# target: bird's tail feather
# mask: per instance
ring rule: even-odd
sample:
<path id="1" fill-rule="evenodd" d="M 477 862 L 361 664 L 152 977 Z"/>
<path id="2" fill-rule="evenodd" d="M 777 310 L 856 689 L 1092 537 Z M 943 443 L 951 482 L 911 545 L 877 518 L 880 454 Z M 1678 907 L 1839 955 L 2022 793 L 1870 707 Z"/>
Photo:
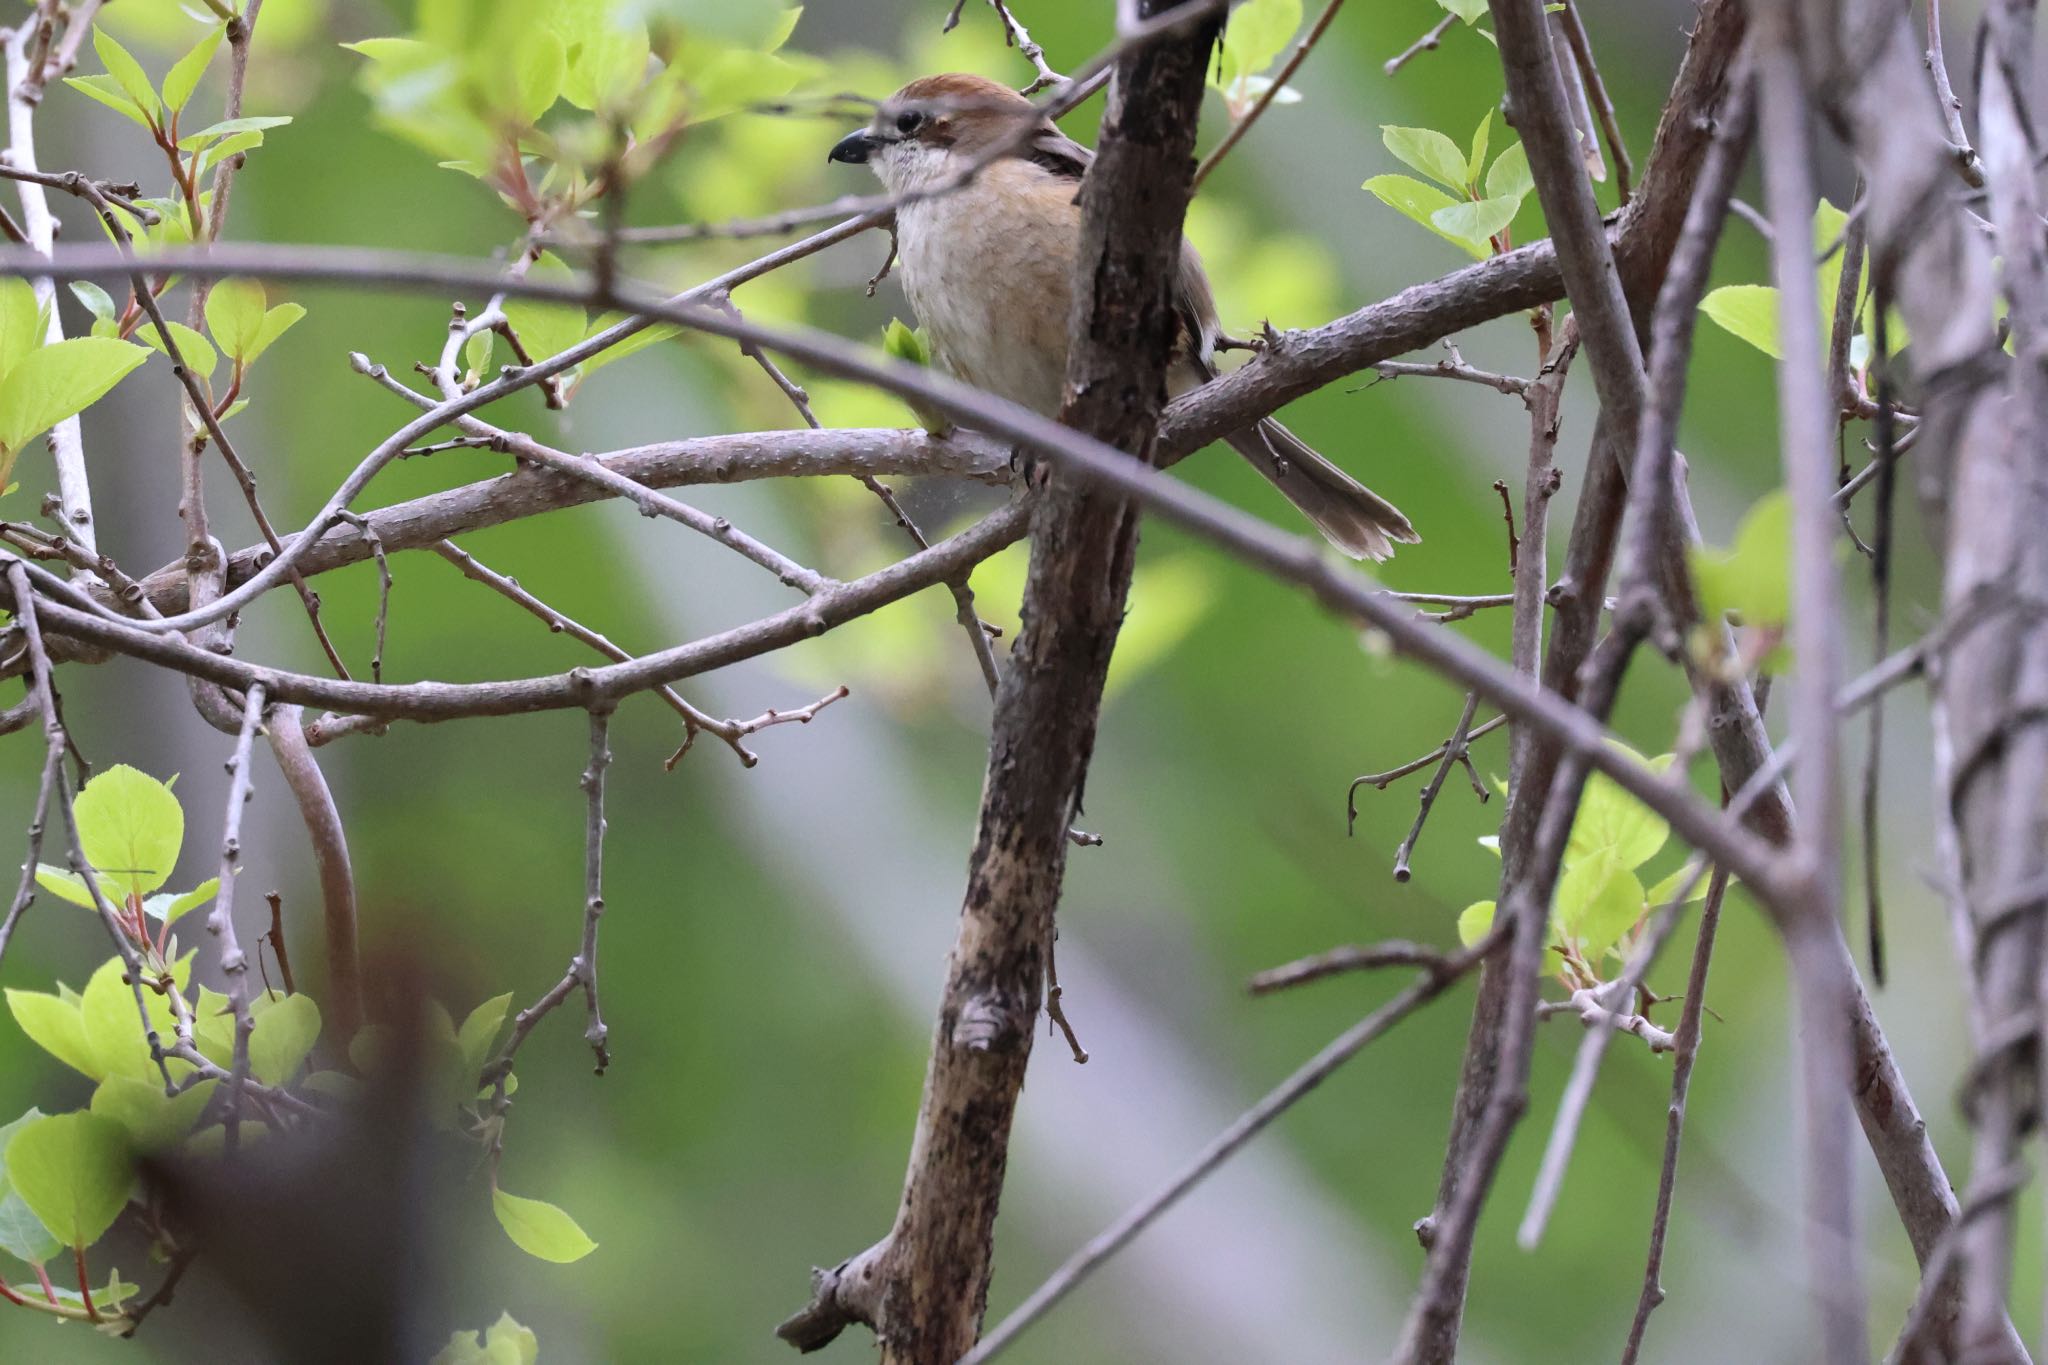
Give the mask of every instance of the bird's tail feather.
<path id="1" fill-rule="evenodd" d="M 1283 494 L 1332 544 L 1354 558 L 1384 560 L 1390 556 L 1396 543 L 1419 543 L 1420 538 L 1406 517 L 1388 501 L 1371 491 L 1308 446 L 1278 422 L 1269 419 L 1227 438 L 1229 444 Z"/>

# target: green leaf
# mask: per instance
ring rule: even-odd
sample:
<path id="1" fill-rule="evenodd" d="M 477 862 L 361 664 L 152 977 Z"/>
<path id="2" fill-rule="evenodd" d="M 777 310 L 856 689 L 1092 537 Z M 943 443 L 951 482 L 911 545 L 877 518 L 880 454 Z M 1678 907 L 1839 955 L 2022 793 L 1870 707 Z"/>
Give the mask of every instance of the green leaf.
<path id="1" fill-rule="evenodd" d="M 524 1251 L 540 1259 L 560 1264 L 572 1263 L 589 1254 L 597 1246 L 567 1213 L 553 1204 L 511 1195 L 495 1188 L 492 1196 L 494 1213 L 511 1240 Z"/>
<path id="2" fill-rule="evenodd" d="M 1555 916 L 1558 932 L 1580 941 L 1587 960 L 1596 961 L 1643 917 L 1645 906 L 1643 888 L 1635 876 L 1611 851 L 1603 851 L 1591 857 L 1567 864 L 1557 886 Z"/>
<path id="3" fill-rule="evenodd" d="M 617 102 L 622 92 L 636 91 L 645 79 L 650 52 L 646 24 L 621 21 L 621 16 L 591 13 L 585 26 L 578 32 L 559 31 L 569 61 L 562 86 L 562 97 L 580 109 L 595 110 L 608 101 Z"/>
<path id="4" fill-rule="evenodd" d="M 922 366 L 929 366 L 931 362 L 929 343 L 922 329 L 913 330 L 897 318 L 893 318 L 883 331 L 883 348 L 886 353 L 897 359 Z"/>
<path id="5" fill-rule="evenodd" d="M 296 994 L 265 1003 L 259 1000 L 249 1046 L 251 1069 L 258 1080 L 273 1086 L 288 1084 L 313 1049 L 321 1028 L 320 1011 L 310 995 Z"/>
<path id="6" fill-rule="evenodd" d="M 1488 171 L 1484 187 L 1488 198 L 1512 198 L 1518 205 L 1535 188 L 1525 148 L 1519 141 L 1502 151 Z"/>
<path id="7" fill-rule="evenodd" d="M 110 295 L 99 286 L 89 281 L 73 281 L 68 286 L 73 294 L 99 322 L 118 323 L 119 310 Z M 4 293 L 9 285 L 26 285 L 24 281 L 10 280 L 0 287 L 0 293 Z M 0 354 L 14 354 L 11 345 L 0 343 Z M 4 374 L 7 362 L 0 360 L 0 374 Z"/>
<path id="8" fill-rule="evenodd" d="M 214 348 L 203 335 L 182 323 L 168 320 L 166 324 L 188 368 L 201 377 L 209 378 L 217 365 L 218 357 Z M 153 324 L 136 329 L 142 341 L 153 349 L 168 356 L 162 338 Z"/>
<path id="9" fill-rule="evenodd" d="M 84 855 L 92 867 L 126 893 L 146 894 L 162 886 L 175 866 L 185 831 L 183 809 L 168 785 L 128 765 L 114 765 L 93 778 L 75 800 L 73 810 Z"/>
<path id="10" fill-rule="evenodd" d="M 191 151 L 196 150 L 215 140 L 246 132 L 259 132 L 288 125 L 293 121 L 289 116 L 246 116 L 219 122 L 180 138 L 178 145 L 182 150 Z"/>
<path id="11" fill-rule="evenodd" d="M 1381 175 L 1365 182 L 1363 188 L 1413 221 L 1479 259 L 1491 253 L 1486 243 L 1450 235 L 1437 225 L 1434 218 L 1438 212 L 1456 207 L 1458 202 L 1438 188 L 1403 175 Z"/>
<path id="12" fill-rule="evenodd" d="M 1489 144 L 1493 111 L 1490 107 L 1484 115 L 1473 136 L 1466 162 L 1464 184 L 1476 185 L 1486 164 L 1485 160 Z"/>
<path id="13" fill-rule="evenodd" d="M 524 34 L 515 46 L 510 72 L 511 113 L 523 124 L 536 124 L 559 97 L 567 70 L 566 54 L 561 39 L 546 27 L 536 27 Z"/>
<path id="14" fill-rule="evenodd" d="M 159 113 L 161 106 L 151 82 L 136 59 L 101 27 L 95 27 L 93 34 L 94 48 L 108 72 L 133 104 L 152 117 Z"/>
<path id="15" fill-rule="evenodd" d="M 65 77 L 65 84 L 94 100 L 114 110 L 138 125 L 148 129 L 152 127 L 150 120 L 126 94 L 110 75 L 94 75 L 85 77 Z"/>
<path id="16" fill-rule="evenodd" d="M 1466 24 L 1471 25 L 1488 13 L 1487 0 L 1437 0 L 1442 8 L 1456 16 Z"/>
<path id="17" fill-rule="evenodd" d="M 1704 611 L 1710 620 L 1730 612 L 1752 627 L 1782 626 L 1790 617 L 1791 504 L 1783 489 L 1760 498 L 1745 515 L 1730 548 L 1724 551 L 1702 546 L 1691 550 L 1692 567 Z"/>
<path id="18" fill-rule="evenodd" d="M 286 302 L 267 310 L 247 353 L 242 358 L 245 364 L 252 363 L 288 330 L 306 315 L 305 307 L 294 302 Z"/>
<path id="19" fill-rule="evenodd" d="M 15 1134 L 28 1124 L 43 1117 L 39 1109 L 33 1107 L 10 1123 L 0 1127 L 0 1249 L 30 1265 L 41 1265 L 62 1250 L 62 1245 L 44 1226 L 8 1182 L 4 1160 L 5 1150 Z"/>
<path id="20" fill-rule="evenodd" d="M 1597 771 L 1589 776 L 1570 834 L 1565 859 L 1568 864 L 1602 854 L 1611 854 L 1623 868 L 1633 870 L 1649 860 L 1663 847 L 1669 836 L 1668 823 L 1611 778 Z M 1619 743 L 1610 742 L 1612 747 L 1641 764 L 1643 758 Z"/>
<path id="21" fill-rule="evenodd" d="M 126 1204 L 133 1173 L 131 1156 L 123 1129 L 112 1121 L 87 1113 L 71 1113 L 35 1119 L 15 1133 L 4 1152 L 9 1183 L 39 1220 L 64 1245 L 82 1249 L 95 1243 L 111 1226 Z"/>
<path id="22" fill-rule="evenodd" d="M 1778 292 L 1774 287 L 1759 285 L 1728 285 L 1711 290 L 1701 301 L 1700 308 L 1714 322 L 1733 335 L 1775 359 L 1782 358 L 1778 327 L 1779 315 Z"/>
<path id="23" fill-rule="evenodd" d="M 225 33 L 225 25 L 214 28 L 169 70 L 163 84 L 163 101 L 172 110 L 182 110 L 211 60 Z"/>
<path id="24" fill-rule="evenodd" d="M 1382 125 L 1384 145 L 1402 162 L 1456 193 L 1467 189 L 1466 159 L 1452 140 L 1442 133 L 1431 129 Z"/>
<path id="25" fill-rule="evenodd" d="M 20 360 L 43 344 L 46 334 L 43 314 L 32 288 L 25 279 L 11 278 L 0 283 L 0 377 L 4 377 Z M 106 298 L 104 291 L 99 291 L 102 298 Z"/>
<path id="26" fill-rule="evenodd" d="M 79 1004 L 54 994 L 11 989 L 5 991 L 8 1007 L 17 1024 L 30 1040 L 61 1062 L 95 1080 L 104 1074 L 85 1032 Z"/>
<path id="27" fill-rule="evenodd" d="M 66 868 L 38 863 L 34 879 L 40 886 L 72 904 L 96 911 L 97 904 L 84 878 Z M 118 903 L 122 894 L 102 876 L 99 880 L 101 893 L 112 903 Z"/>
<path id="28" fill-rule="evenodd" d="M 598 353 L 585 361 L 578 367 L 585 376 L 597 369 L 625 358 L 641 350 L 678 336 L 682 328 L 673 324 L 660 324 L 641 329 L 616 345 Z M 625 314 L 606 313 L 595 319 L 586 330 L 586 337 L 593 336 L 624 320 Z"/>
<path id="29" fill-rule="evenodd" d="M 246 131 L 232 134 L 204 148 L 194 160 L 194 176 L 201 175 L 209 168 L 236 155 L 263 145 L 265 134 L 260 131 Z"/>
<path id="30" fill-rule="evenodd" d="M 1645 893 L 1647 905 L 1654 910 L 1668 905 L 1685 890 L 1685 903 L 1693 903 L 1704 900 L 1708 893 L 1711 877 L 1704 873 L 1695 879 L 1689 890 L 1685 887 L 1691 870 L 1688 865 L 1682 865 Z"/>
<path id="31" fill-rule="evenodd" d="M 51 343 L 23 357 L 0 382 L 0 482 L 4 482 L 20 452 L 32 438 L 94 403 L 148 357 L 147 348 L 110 338 L 84 337 Z"/>
<path id="32" fill-rule="evenodd" d="M 1490 198 L 1474 202 L 1456 203 L 1431 214 L 1431 224 L 1446 236 L 1462 242 L 1485 243 L 1511 223 L 1519 207 L 1519 201 L 1508 198 Z"/>
<path id="33" fill-rule="evenodd" d="M 1461 942 L 1469 948 L 1483 940 L 1491 930 L 1497 902 L 1488 900 L 1475 903 L 1467 907 L 1459 916 L 1457 926 Z"/>
<path id="34" fill-rule="evenodd" d="M 1264 71 L 1282 51 L 1299 28 L 1302 20 L 1302 0 L 1245 0 L 1231 15 L 1224 34 L 1219 64 L 1221 72 L 1220 84 L 1226 88 L 1236 80 Z"/>
<path id="35" fill-rule="evenodd" d="M 266 314 L 266 295 L 261 283 L 246 279 L 221 280 L 208 295 L 205 307 L 206 325 L 223 352 L 236 359 L 245 361 L 262 328 Z"/>
<path id="36" fill-rule="evenodd" d="M 581 341 L 586 333 L 587 323 L 584 311 L 579 306 L 520 299 L 506 301 L 503 312 L 529 356 L 536 362 L 551 357 Z M 529 277 L 538 280 L 568 280 L 572 272 L 551 254 L 545 254 L 533 263 Z"/>
<path id="37" fill-rule="evenodd" d="M 483 1334 L 470 1331 L 454 1333 L 447 1345 L 430 1361 L 428 1365 L 535 1365 L 538 1360 L 538 1341 L 534 1333 L 517 1322 L 507 1313 L 501 1313 L 500 1318 Z"/>
<path id="38" fill-rule="evenodd" d="M 42 1265 L 63 1250 L 61 1243 L 43 1225 L 19 1194 L 8 1187 L 0 1198 L 0 1249 L 30 1265 Z"/>
<path id="39" fill-rule="evenodd" d="M 95 1063 L 94 1076 L 124 1075 L 162 1079 L 153 1061 L 132 986 L 123 980 L 124 970 L 120 958 L 111 958 L 96 970 L 88 982 L 79 1004 L 85 1039 Z M 175 1017 L 168 999 L 151 985 L 145 985 L 141 994 L 152 1027 L 162 1041 L 175 1037 Z M 171 1066 L 174 1075 L 188 1064 L 173 1062 Z"/>
<path id="40" fill-rule="evenodd" d="M 219 878 L 211 878 L 189 891 L 175 895 L 161 894 L 145 897 L 144 912 L 153 919 L 166 923 L 173 923 L 189 912 L 204 905 L 218 893 Z"/>
<path id="41" fill-rule="evenodd" d="M 133 1076 L 113 1075 L 103 1080 L 95 1090 L 90 1103 L 90 1113 L 119 1124 L 135 1151 L 156 1152 L 176 1145 L 194 1130 L 217 1082 L 210 1080 L 200 1082 L 174 1098 L 166 1096 L 160 1081 Z"/>
<path id="42" fill-rule="evenodd" d="M 457 1039 L 469 1075 L 473 1078 L 481 1071 L 490 1054 L 492 1045 L 503 1024 L 513 996 L 508 992 L 484 1001 L 469 1013 L 458 1030 Z"/>

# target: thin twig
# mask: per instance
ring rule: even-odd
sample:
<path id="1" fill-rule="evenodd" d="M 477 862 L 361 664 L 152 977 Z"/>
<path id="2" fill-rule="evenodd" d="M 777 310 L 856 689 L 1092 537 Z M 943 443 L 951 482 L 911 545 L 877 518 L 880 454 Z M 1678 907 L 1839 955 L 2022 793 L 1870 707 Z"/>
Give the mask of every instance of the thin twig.
<path id="1" fill-rule="evenodd" d="M 234 1019 L 234 1043 L 223 1117 L 225 1154 L 232 1159 L 239 1145 L 243 1090 L 250 1075 L 250 1042 L 256 1025 L 252 1015 L 247 956 L 240 946 L 233 921 L 235 893 L 241 869 L 240 831 L 243 810 L 252 795 L 250 762 L 253 741 L 263 719 L 264 688 L 260 683 L 247 690 L 242 727 L 228 765 L 230 782 L 223 827 L 220 875 L 215 899 L 205 926 L 217 942 L 219 962 Z"/>
<path id="2" fill-rule="evenodd" d="M 1383 64 L 1384 75 L 1392 76 L 1410 61 L 1423 52 L 1436 50 L 1439 46 L 1443 35 L 1458 18 L 1454 13 L 1447 12 L 1438 22 L 1408 47 Z"/>
<path id="3" fill-rule="evenodd" d="M 1409 832 L 1398 847 L 1392 871 L 1395 881 L 1405 883 L 1411 878 L 1410 857 L 1445 780 L 1455 763 L 1466 760 L 1472 721 L 1479 702 L 1478 693 L 1467 694 L 1461 715 L 1445 745 L 1438 766 L 1421 791 L 1417 813 Z M 1485 803 L 1488 796 L 1483 786 L 1477 786 L 1480 802 Z"/>
<path id="4" fill-rule="evenodd" d="M 1427 767 L 1441 758 L 1451 746 L 1448 741 L 1418 758 L 1385 772 L 1363 775 L 1353 780 L 1347 794 L 1347 831 L 1355 831 L 1357 788 L 1368 785 L 1382 791 L 1394 781 Z M 1465 736 L 1466 745 L 1508 723 L 1508 717 L 1503 714 L 1471 728 Z"/>
<path id="5" fill-rule="evenodd" d="M 1725 870 L 1715 868 L 1702 911 L 1675 1042 L 1673 1074 L 1659 1182 L 1643 1285 L 1622 1358 L 1622 1365 L 1636 1365 L 1650 1313 L 1665 1300 L 1660 1275 L 1673 1200 L 1690 1083 L 1702 1036 L 1708 973 L 1722 906 L 1729 880 Z"/>
<path id="6" fill-rule="evenodd" d="M 1579 13 L 1576 0 L 1563 0 L 1562 8 L 1557 14 L 1602 133 L 1613 165 L 1619 204 L 1626 206 L 1631 199 L 1633 168 L 1613 105 L 1597 67 L 1589 37 Z"/>
<path id="7" fill-rule="evenodd" d="M 959 1365 L 984 1365 L 1224 1162 L 1360 1051 L 1414 1011 L 1445 991 L 1500 945 L 1505 935 L 1498 929 L 1482 941 L 1434 962 L 1422 962 L 1423 972 L 1391 1000 L 1333 1041 L 1226 1128 L 1189 1161 L 1158 1193 L 1130 1210 L 1072 1255 L 959 1361 Z"/>

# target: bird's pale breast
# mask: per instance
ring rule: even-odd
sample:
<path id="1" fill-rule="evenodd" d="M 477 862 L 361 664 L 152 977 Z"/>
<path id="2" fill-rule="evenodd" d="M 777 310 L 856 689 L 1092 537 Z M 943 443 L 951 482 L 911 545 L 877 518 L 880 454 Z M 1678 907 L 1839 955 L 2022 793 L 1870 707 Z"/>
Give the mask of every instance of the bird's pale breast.
<path id="1" fill-rule="evenodd" d="M 1068 341 L 1072 269 L 1081 215 L 1073 200 L 1076 187 L 1022 161 L 1002 161 L 990 167 L 970 185 L 948 194 L 907 205 L 899 212 L 899 248 L 904 289 L 946 367 L 959 378 L 1049 416 L 1059 409 Z"/>

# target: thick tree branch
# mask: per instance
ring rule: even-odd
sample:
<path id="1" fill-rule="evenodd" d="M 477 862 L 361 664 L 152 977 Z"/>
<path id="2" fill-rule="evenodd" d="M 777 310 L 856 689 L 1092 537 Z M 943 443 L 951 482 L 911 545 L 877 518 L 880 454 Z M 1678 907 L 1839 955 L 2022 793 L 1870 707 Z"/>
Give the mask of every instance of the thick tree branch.
<path id="1" fill-rule="evenodd" d="M 1122 618 L 1136 552 L 1137 506 L 1121 491 L 1061 470 L 1036 507 L 1020 634 L 998 693 L 980 819 L 900 1210 L 864 1301 L 848 1314 L 873 1325 L 887 1365 L 951 1365 L 974 1345 L 984 1310 L 1010 1130 L 1041 1006 L 1071 823 L 1078 812 L 1107 671 Z M 1109 445 L 1148 458 L 1154 442 L 1176 322 L 1172 299 L 1212 22 L 1184 39 L 1155 43 L 1123 61 L 1112 86 L 1099 154 L 1082 185 L 1083 222 L 1063 421 Z M 1148 2 L 1140 10 L 1149 19 L 1162 7 Z"/>

